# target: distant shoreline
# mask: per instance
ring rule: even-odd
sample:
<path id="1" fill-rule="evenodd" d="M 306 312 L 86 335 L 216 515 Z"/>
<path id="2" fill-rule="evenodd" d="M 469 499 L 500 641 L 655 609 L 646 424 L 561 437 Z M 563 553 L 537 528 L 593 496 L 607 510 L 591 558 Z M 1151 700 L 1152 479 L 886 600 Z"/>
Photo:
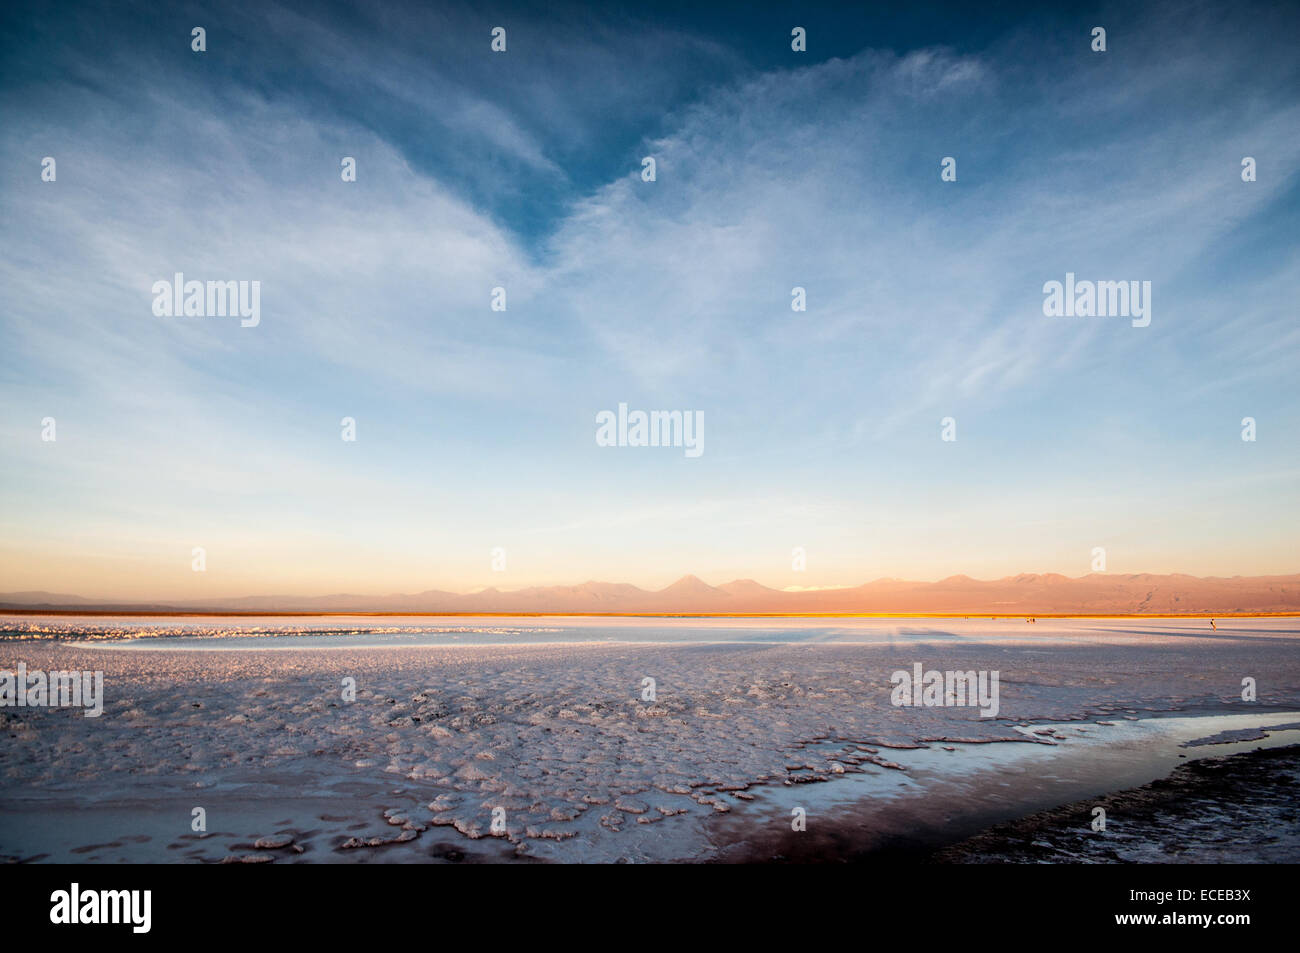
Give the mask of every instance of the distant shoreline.
<path id="1" fill-rule="evenodd" d="M 730 619 L 889 619 L 893 618 L 1016 620 L 1029 619 L 1219 619 L 1246 618 L 1300 618 L 1300 612 L 1283 611 L 1172 613 L 1064 612 L 1024 612 L 1002 613 L 974 612 L 773 612 L 736 613 L 685 612 L 475 611 L 421 612 L 348 610 L 323 611 L 309 610 L 218 610 L 36 609 L 0 608 L 0 616 L 55 616 L 195 618 L 323 617 L 496 618 L 617 618 Z"/>

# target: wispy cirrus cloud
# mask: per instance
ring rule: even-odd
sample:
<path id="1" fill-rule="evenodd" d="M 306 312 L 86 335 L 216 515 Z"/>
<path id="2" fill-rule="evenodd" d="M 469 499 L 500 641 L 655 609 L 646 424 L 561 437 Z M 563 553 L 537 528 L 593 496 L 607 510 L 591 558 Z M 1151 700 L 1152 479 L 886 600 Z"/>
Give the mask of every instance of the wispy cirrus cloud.
<path id="1" fill-rule="evenodd" d="M 348 546 L 411 554 L 400 578 L 415 588 L 481 584 L 477 555 L 515 531 L 534 555 L 526 582 L 724 567 L 759 578 L 810 539 L 835 581 L 980 570 L 1069 569 L 1071 555 L 1124 522 L 1139 536 L 1143 510 L 1177 505 L 1189 461 L 1210 480 L 1252 480 L 1274 512 L 1295 501 L 1294 470 L 1294 450 L 1264 442 L 1246 464 L 1208 451 L 1250 411 L 1278 435 L 1300 422 L 1294 394 L 1296 247 L 1257 237 L 1283 235 L 1300 165 L 1293 65 L 1270 44 L 1271 22 L 1132 20 L 1104 61 L 1056 35 L 1012 33 L 982 51 L 864 49 L 854 56 L 760 71 L 722 43 L 685 33 L 512 21 L 509 59 L 491 61 L 484 25 L 468 12 L 362 11 L 356 23 L 275 5 L 245 8 L 213 26 L 209 58 L 158 51 L 161 29 L 86 56 L 89 14 L 44 53 L 68 66 L 67 79 L 33 96 L 5 93 L 0 280 L 6 539 L 42 539 L 42 526 L 62 526 L 51 566 L 84 524 L 83 547 L 121 547 L 158 561 L 158 540 L 217 511 L 269 541 L 323 526 L 321 575 L 339 585 L 360 569 Z M 592 443 L 594 413 L 620 402 L 705 410 L 709 452 L 690 470 L 675 458 L 602 454 Z M 1199 542 L 1154 515 L 1148 551 L 1167 568 L 1278 567 L 1284 548 L 1234 529 L 1247 502 L 1227 501 Z M 175 273 L 263 281 L 263 325 L 155 318 L 149 310 L 151 282 Z M 1153 326 L 1043 318 L 1040 285 L 1065 273 L 1154 282 Z M 56 414 L 67 440 L 56 455 L 33 438 L 42 416 Z M 361 420 L 360 452 L 341 456 L 337 428 L 343 414 Z M 963 436 L 951 449 L 937 441 L 939 417 L 954 414 Z M 58 155 L 58 185 L 39 182 L 36 162 Z M 1261 180 L 1242 184 L 1237 163 L 1258 156 Z M 958 182 L 939 181 L 939 158 L 957 157 Z M 339 181 L 341 156 L 358 158 L 358 182 Z M 658 181 L 640 181 L 641 156 L 656 156 Z M 1052 494 L 1086 501 L 1056 519 Z M 494 286 L 508 289 L 508 312 L 488 310 Z M 789 310 L 793 286 L 807 289 L 808 312 Z M 962 501 L 960 514 L 934 513 L 935 501 Z M 232 48 L 256 52 L 245 72 Z"/>

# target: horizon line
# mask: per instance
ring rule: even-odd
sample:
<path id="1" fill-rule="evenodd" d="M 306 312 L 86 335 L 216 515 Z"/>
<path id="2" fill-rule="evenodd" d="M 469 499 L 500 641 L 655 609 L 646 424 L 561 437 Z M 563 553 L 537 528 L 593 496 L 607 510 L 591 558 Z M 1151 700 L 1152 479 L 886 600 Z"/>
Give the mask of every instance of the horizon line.
<path id="1" fill-rule="evenodd" d="M 169 618 L 182 617 L 430 617 L 535 618 L 829 618 L 873 618 L 1008 619 L 1148 619 L 1171 618 L 1201 619 L 1234 618 L 1300 618 L 1300 611 L 1244 611 L 1169 613 L 1134 613 L 1039 612 L 1011 613 L 961 612 L 755 612 L 751 613 L 671 612 L 621 612 L 457 611 L 435 612 L 371 611 L 301 611 L 289 610 L 175 611 L 153 610 L 0 609 L 0 617 L 10 615 L 38 616 L 151 617 Z"/>

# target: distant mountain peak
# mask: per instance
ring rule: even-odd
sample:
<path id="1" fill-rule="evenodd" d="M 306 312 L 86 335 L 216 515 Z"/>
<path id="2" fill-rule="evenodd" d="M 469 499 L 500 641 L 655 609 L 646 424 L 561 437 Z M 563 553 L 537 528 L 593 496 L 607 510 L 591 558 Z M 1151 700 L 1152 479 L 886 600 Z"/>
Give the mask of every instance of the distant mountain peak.
<path id="1" fill-rule="evenodd" d="M 686 574 L 661 591 L 677 593 L 692 592 L 717 592 L 716 588 L 706 583 L 693 574 Z"/>

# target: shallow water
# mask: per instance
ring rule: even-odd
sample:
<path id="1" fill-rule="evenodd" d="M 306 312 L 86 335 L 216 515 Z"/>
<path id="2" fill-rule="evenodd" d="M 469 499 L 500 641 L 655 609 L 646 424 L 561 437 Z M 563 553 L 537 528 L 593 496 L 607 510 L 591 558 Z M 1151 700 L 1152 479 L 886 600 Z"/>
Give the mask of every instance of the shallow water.
<path id="1" fill-rule="evenodd" d="M 564 617 L 501 617 L 471 619 L 383 618 L 352 616 L 314 617 L 308 620 L 283 617 L 202 618 L 65 616 L 55 617 L 0 616 L 0 639 L 103 642 L 123 647 L 261 649 L 420 647 L 605 643 L 680 644 L 815 644 L 866 645 L 921 642 L 951 643 L 972 642 L 1054 646 L 1110 640 L 1204 639 L 1222 643 L 1280 636 L 1300 639 L 1300 618 L 1250 618 L 1219 620 L 1213 628 L 1207 619 L 1052 619 L 1030 623 L 1019 617 L 1000 619 L 771 619 Z"/>
<path id="2" fill-rule="evenodd" d="M 981 744 L 934 742 L 920 748 L 887 751 L 899 771 L 872 770 L 847 776 L 842 783 L 756 789 L 753 814 L 767 817 L 765 834 L 756 835 L 747 817 L 719 819 L 712 826 L 722 860 L 768 859 L 792 848 L 790 821 L 796 808 L 803 809 L 808 832 L 829 834 L 818 846 L 820 853 L 865 858 L 874 851 L 915 852 L 960 840 L 993 825 L 1062 804 L 1132 788 L 1166 777 L 1174 768 L 1190 760 L 1300 744 L 1300 711 L 1224 715 L 1214 714 L 1151 716 L 1122 721 L 1043 723 L 1017 727 L 1028 738 L 1049 737 L 1054 744 L 995 742 Z M 1250 739 L 1222 742 L 1215 739 L 1233 731 Z M 1077 818 L 1079 828 L 1088 828 L 1093 816 L 1086 811 Z"/>

